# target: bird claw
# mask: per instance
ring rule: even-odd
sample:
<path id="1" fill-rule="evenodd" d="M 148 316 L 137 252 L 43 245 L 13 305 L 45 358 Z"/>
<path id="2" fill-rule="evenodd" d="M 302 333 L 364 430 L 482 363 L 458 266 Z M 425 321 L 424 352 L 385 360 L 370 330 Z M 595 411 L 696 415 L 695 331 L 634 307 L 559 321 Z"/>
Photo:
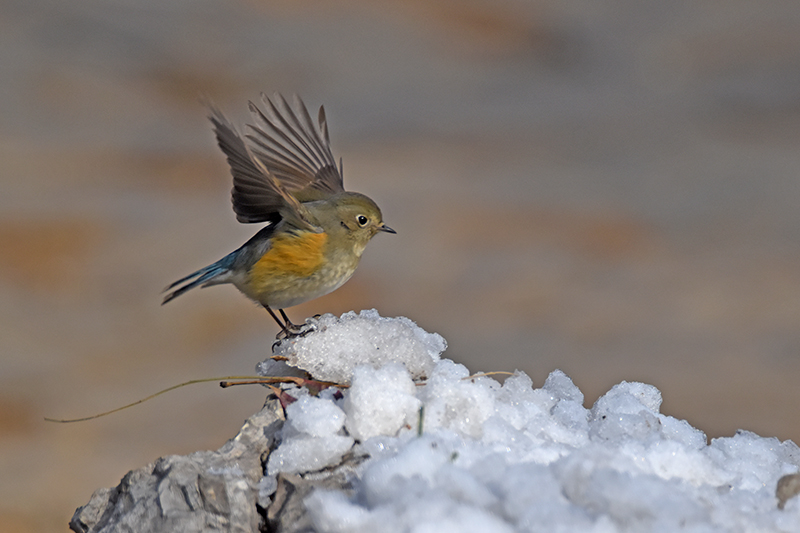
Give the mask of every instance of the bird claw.
<path id="1" fill-rule="evenodd" d="M 283 330 L 280 331 L 276 336 L 277 343 L 278 342 L 288 339 L 299 337 L 303 337 L 316 330 L 316 326 L 313 324 L 306 323 L 299 325 L 288 323 Z"/>

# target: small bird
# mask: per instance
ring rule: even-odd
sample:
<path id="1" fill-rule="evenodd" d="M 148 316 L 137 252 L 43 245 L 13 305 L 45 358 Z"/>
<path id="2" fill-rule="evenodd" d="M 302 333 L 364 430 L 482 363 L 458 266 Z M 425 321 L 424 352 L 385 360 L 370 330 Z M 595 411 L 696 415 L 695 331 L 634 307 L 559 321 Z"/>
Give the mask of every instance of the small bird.
<path id="1" fill-rule="evenodd" d="M 282 329 L 278 338 L 298 334 L 301 328 L 289 320 L 283 309 L 320 297 L 337 289 L 352 276 L 369 241 L 379 232 L 397 233 L 383 222 L 381 211 L 375 202 L 364 194 L 344 191 L 342 161 L 337 165 L 332 154 L 324 108 L 320 107 L 316 129 L 302 100 L 295 95 L 292 107 L 279 93 L 271 99 L 262 94 L 263 111 L 252 102 L 248 104 L 256 124 L 247 125 L 247 133 L 243 138 L 217 108 L 210 106 L 210 117 L 218 144 L 227 157 L 233 178 L 232 203 L 239 223 L 268 223 L 242 246 L 218 261 L 174 282 L 166 288 L 162 305 L 193 288 L 230 283 L 245 295 L 265 308 Z"/>

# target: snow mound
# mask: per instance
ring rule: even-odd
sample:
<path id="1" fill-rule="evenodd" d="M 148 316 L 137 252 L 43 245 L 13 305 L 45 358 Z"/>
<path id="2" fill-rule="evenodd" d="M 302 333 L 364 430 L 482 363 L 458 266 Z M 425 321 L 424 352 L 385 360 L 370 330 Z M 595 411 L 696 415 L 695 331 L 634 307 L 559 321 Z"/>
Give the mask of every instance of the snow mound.
<path id="1" fill-rule="evenodd" d="M 424 332 L 407 319 L 382 318 L 373 310 L 356 315 L 351 312 L 338 319 L 327 314 L 316 322 L 317 330 L 282 346 L 279 352 L 317 378 L 353 384 L 344 390 L 326 389 L 317 399 L 306 395 L 288 407 L 282 442 L 270 457 L 264 487 L 275 487 L 274 476 L 281 472 L 309 471 L 336 464 L 348 450 L 369 458 L 357 465 L 350 497 L 339 491 L 314 491 L 305 501 L 318 532 L 640 532 L 645 531 L 738 532 L 745 531 L 800 532 L 800 498 L 790 498 L 781 511 L 775 493 L 779 477 L 800 471 L 800 450 L 793 442 L 761 437 L 746 430 L 708 443 L 705 434 L 684 421 L 660 413 L 661 392 L 649 384 L 620 382 L 588 409 L 583 406 L 583 395 L 566 374 L 554 370 L 539 389 L 525 373 L 517 372 L 502 384 L 488 377 L 470 377 L 466 367 L 439 357 L 446 345 L 442 337 Z M 424 385 L 415 386 L 413 379 L 426 375 Z"/>

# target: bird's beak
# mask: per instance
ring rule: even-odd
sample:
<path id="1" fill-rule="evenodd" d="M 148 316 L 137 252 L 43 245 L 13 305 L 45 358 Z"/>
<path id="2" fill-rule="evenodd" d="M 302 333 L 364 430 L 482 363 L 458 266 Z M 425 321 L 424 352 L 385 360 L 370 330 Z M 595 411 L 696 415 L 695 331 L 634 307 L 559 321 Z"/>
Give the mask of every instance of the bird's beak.
<path id="1" fill-rule="evenodd" d="M 393 229 L 389 227 L 382 223 L 379 227 L 378 225 L 378 230 L 384 232 L 394 234 L 398 233 Z"/>

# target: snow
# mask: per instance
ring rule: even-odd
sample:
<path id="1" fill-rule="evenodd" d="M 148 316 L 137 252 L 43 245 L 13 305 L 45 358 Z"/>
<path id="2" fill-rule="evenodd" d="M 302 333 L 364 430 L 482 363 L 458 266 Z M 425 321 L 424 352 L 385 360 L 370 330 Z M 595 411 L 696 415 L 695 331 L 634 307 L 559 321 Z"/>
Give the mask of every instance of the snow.
<path id="1" fill-rule="evenodd" d="M 286 358 L 289 365 L 306 370 L 318 380 L 349 384 L 355 364 L 379 366 L 392 362 L 402 362 L 415 379 L 428 375 L 441 354 L 446 348 L 446 342 L 440 335 L 422 330 L 412 321 L 404 317 L 394 318 L 380 317 L 375 309 L 362 311 L 359 315 L 353 312 L 346 313 L 339 318 L 329 314 L 306 320 L 306 327 L 313 333 L 291 339 L 276 347 L 273 355 Z"/>
<path id="2" fill-rule="evenodd" d="M 373 310 L 334 317 L 330 314 L 309 322 L 314 329 L 304 337 L 285 341 L 275 349 L 292 366 L 307 369 L 315 379 L 336 381 L 351 387 L 328 388 L 315 398 L 298 387 L 288 392 L 299 399 L 287 407 L 281 443 L 268 459 L 268 474 L 259 486 L 265 499 L 274 488 L 276 474 L 313 471 L 337 464 L 348 451 L 369 458 L 357 465 L 352 496 L 336 491 L 315 491 L 305 500 L 316 529 L 323 532 L 638 532 L 642 531 L 741 532 L 751 531 L 800 532 L 800 499 L 792 497 L 781 511 L 774 491 L 781 476 L 800 471 L 800 450 L 793 442 L 761 437 L 746 430 L 708 443 L 705 434 L 684 421 L 660 413 L 661 392 L 651 385 L 621 381 L 587 409 L 583 395 L 566 374 L 555 369 L 538 389 L 527 375 L 519 371 L 501 383 L 487 376 L 471 377 L 467 368 L 441 356 L 447 344 L 440 336 L 427 333 L 406 318 L 383 318 Z M 262 372 L 276 366 L 261 365 Z"/>
<path id="3" fill-rule="evenodd" d="M 283 439 L 281 445 L 269 455 L 267 466 L 268 474 L 287 473 L 295 473 L 320 469 L 337 463 L 354 444 L 354 437 L 341 433 L 345 420 L 345 412 L 331 401 L 306 395 L 286 407 L 286 422 L 283 428 Z"/>
<path id="4" fill-rule="evenodd" d="M 343 403 L 343 409 L 348 413 L 345 427 L 350 435 L 362 442 L 372 437 L 383 435 L 394 435 L 404 427 L 415 423 L 422 403 L 415 395 L 416 387 L 407 369 L 401 363 L 390 363 L 385 366 L 377 369 L 365 366 L 359 366 L 355 368 L 350 389 L 348 390 Z"/>

